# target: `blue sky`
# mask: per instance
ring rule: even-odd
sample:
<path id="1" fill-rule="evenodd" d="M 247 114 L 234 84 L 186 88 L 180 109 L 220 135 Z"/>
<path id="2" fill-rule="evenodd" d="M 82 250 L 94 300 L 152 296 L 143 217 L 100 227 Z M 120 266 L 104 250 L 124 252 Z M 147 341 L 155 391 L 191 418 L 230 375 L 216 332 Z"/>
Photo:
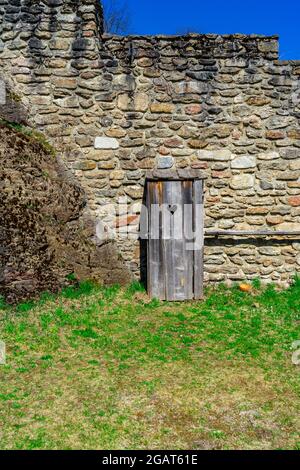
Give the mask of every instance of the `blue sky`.
<path id="1" fill-rule="evenodd" d="M 160 0 L 126 0 L 131 13 L 131 19 L 130 32 L 136 34 L 175 34 L 189 29 L 202 33 L 217 33 L 222 34 L 231 33 L 260 34 L 271 35 L 276 34 L 280 35 L 280 58 L 284 60 L 292 59 L 300 61 L 300 0 L 272 1 L 268 0 Z"/>

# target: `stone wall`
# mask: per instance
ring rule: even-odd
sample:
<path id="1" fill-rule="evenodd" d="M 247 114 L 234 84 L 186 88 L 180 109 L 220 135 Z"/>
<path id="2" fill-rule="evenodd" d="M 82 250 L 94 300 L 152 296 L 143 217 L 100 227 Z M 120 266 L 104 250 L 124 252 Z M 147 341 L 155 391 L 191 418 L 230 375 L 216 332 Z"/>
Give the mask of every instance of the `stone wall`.
<path id="1" fill-rule="evenodd" d="M 120 197 L 127 197 L 133 210 L 118 213 L 118 226 L 130 225 L 132 240 L 118 235 L 116 241 L 125 264 L 138 276 L 140 269 L 140 244 L 134 235 L 138 230 L 139 218 L 136 214 L 143 197 L 146 171 L 155 168 L 201 168 L 207 177 L 205 196 L 205 226 L 207 230 L 227 229 L 242 230 L 300 230 L 300 91 L 300 62 L 283 62 L 278 60 L 278 37 L 200 35 L 143 37 L 139 36 L 117 37 L 102 34 L 101 9 L 96 1 L 70 1 L 51 0 L 39 2 L 21 0 L 7 1 L 0 0 L 1 27 L 0 54 L 0 71 L 10 91 L 10 97 L 17 97 L 28 111 L 27 118 L 30 125 L 42 131 L 56 147 L 85 190 L 90 213 L 105 224 L 104 202 L 116 203 Z M 256 277 L 268 280 L 286 282 L 300 267 L 300 242 L 296 237 L 207 239 L 205 250 L 205 281 L 250 279 Z"/>

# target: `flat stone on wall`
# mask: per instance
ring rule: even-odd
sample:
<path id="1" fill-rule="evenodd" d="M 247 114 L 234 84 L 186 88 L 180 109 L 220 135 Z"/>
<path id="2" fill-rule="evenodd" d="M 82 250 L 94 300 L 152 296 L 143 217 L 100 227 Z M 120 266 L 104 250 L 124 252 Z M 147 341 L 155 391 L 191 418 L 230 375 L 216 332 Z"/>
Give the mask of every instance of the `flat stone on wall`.
<path id="1" fill-rule="evenodd" d="M 99 149 L 108 150 L 118 149 L 120 145 L 119 144 L 118 140 L 114 138 L 104 137 L 96 137 L 95 142 L 95 149 Z"/>

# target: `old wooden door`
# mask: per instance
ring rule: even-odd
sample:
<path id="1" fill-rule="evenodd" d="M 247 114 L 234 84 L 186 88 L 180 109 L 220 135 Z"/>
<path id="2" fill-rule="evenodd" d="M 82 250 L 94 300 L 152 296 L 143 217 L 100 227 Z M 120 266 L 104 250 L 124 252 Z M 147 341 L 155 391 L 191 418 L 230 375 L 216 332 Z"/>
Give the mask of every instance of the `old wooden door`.
<path id="1" fill-rule="evenodd" d="M 192 299 L 198 299 L 202 297 L 203 272 L 203 180 L 173 180 L 147 181 L 148 234 L 147 273 L 148 294 L 152 297 L 170 301 L 180 301 Z"/>

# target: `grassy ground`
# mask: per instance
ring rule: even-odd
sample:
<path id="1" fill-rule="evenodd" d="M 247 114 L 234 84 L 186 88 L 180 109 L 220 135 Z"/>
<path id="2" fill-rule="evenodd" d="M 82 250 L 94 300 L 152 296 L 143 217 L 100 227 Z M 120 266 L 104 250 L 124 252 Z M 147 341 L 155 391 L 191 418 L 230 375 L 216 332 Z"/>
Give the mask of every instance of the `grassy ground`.
<path id="1" fill-rule="evenodd" d="M 0 338 L 7 343 L 7 364 L 0 366 L 0 449 L 293 449 L 300 449 L 299 418 L 300 367 L 292 364 L 292 342 L 300 339 L 300 280 L 294 286 L 286 291 L 278 292 L 272 287 L 261 289 L 257 281 L 251 294 L 220 286 L 215 290 L 208 290 L 204 301 L 189 303 L 161 303 L 155 300 L 149 301 L 139 285 L 135 285 L 124 291 L 118 288 L 103 289 L 87 283 L 76 289 L 69 288 L 57 297 L 46 295 L 36 304 L 22 304 L 15 308 L 2 306 L 0 310 Z"/>

